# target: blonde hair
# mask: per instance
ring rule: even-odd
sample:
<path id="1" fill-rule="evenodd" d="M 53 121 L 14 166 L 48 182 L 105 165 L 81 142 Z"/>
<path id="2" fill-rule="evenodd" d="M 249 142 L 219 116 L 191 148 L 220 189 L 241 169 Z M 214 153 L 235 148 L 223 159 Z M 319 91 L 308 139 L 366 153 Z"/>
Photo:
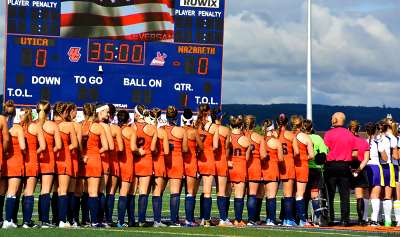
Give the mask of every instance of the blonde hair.
<path id="1" fill-rule="evenodd" d="M 21 122 L 21 126 L 24 126 L 22 127 L 27 128 L 27 126 L 31 123 L 33 119 L 32 114 L 32 109 L 30 108 L 24 108 L 20 110 L 24 112 L 23 116 L 22 114 Z"/>
<path id="2" fill-rule="evenodd" d="M 36 109 L 38 113 L 38 118 L 39 122 L 43 123 L 46 119 L 46 116 L 50 113 L 51 109 L 51 105 L 50 105 L 49 101 L 45 100 L 42 100 L 37 104 Z"/>
<path id="3" fill-rule="evenodd" d="M 246 115 L 243 120 L 244 131 L 245 130 L 250 130 L 254 129 L 255 125 L 256 118 L 254 117 L 256 116 L 250 115 Z"/>
<path id="4" fill-rule="evenodd" d="M 297 130 L 301 130 L 303 125 L 303 117 L 299 115 L 293 115 L 290 120 L 291 122 L 291 126 L 293 131 Z"/>

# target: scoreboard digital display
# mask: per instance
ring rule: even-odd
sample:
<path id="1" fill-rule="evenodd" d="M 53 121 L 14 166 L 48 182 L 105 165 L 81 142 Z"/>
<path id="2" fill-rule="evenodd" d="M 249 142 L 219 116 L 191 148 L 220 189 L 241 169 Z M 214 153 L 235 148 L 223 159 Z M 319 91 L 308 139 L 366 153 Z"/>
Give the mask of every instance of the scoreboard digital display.
<path id="1" fill-rule="evenodd" d="M 112 103 L 121 108 L 131 108 L 137 104 L 143 104 L 153 107 L 165 108 L 169 105 L 175 105 L 180 109 L 187 107 L 195 109 L 199 103 L 221 104 L 224 14 L 225 0 L 7 0 L 7 31 L 4 100 L 13 99 L 18 106 L 32 106 L 42 99 L 57 101 L 72 101 L 81 106 L 85 103 L 98 101 Z"/>

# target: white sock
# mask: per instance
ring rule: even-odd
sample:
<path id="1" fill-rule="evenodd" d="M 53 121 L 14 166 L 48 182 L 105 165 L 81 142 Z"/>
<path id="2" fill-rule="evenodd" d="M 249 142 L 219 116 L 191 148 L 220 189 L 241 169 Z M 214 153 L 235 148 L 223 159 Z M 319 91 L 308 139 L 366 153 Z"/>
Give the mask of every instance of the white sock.
<path id="1" fill-rule="evenodd" d="M 400 200 L 396 200 L 395 202 L 394 200 L 394 206 L 393 204 L 395 217 L 397 223 L 400 223 Z"/>
<path id="2" fill-rule="evenodd" d="M 384 220 L 384 216 L 383 211 L 384 210 L 383 207 L 383 201 L 380 201 L 380 205 L 378 218 L 378 222 L 382 222 Z"/>
<path id="3" fill-rule="evenodd" d="M 363 219 L 364 221 L 368 221 L 369 205 L 369 199 L 364 198 L 363 200 L 364 202 L 364 212 Z"/>
<path id="4" fill-rule="evenodd" d="M 393 206 L 393 201 L 391 200 L 384 200 L 383 203 L 384 212 L 385 218 L 385 222 L 391 222 L 391 217 Z"/>
<path id="5" fill-rule="evenodd" d="M 375 221 L 376 222 L 378 221 L 378 217 L 380 208 L 380 199 L 371 199 L 370 202 L 371 200 L 372 212 L 371 217 L 371 221 Z"/>

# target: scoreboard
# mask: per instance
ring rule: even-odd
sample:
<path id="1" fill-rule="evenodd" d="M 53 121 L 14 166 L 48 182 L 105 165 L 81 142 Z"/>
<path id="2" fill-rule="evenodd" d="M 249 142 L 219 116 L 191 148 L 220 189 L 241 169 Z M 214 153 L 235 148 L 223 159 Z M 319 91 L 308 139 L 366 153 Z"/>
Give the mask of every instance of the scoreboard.
<path id="1" fill-rule="evenodd" d="M 137 104 L 144 104 L 153 107 L 165 108 L 169 105 L 175 105 L 180 109 L 187 107 L 194 109 L 201 103 L 208 103 L 216 106 L 221 104 L 224 14 L 225 0 L 7 0 L 7 30 L 4 90 L 5 100 L 12 99 L 19 106 L 32 106 L 43 98 L 53 103 L 57 101 L 72 101 L 80 106 L 88 102 L 101 102 L 112 103 L 121 108 L 132 108 Z"/>

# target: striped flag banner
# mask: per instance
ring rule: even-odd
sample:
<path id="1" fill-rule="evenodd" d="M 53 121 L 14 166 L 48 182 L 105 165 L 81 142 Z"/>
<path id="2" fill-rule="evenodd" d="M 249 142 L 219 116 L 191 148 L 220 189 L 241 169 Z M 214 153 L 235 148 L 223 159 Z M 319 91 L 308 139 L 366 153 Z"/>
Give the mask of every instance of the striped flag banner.
<path id="1" fill-rule="evenodd" d="M 169 41 L 173 39 L 174 31 L 173 8 L 173 0 L 61 0 L 61 37 L 84 38 L 105 38 L 114 39 L 151 41 L 158 40 Z"/>

